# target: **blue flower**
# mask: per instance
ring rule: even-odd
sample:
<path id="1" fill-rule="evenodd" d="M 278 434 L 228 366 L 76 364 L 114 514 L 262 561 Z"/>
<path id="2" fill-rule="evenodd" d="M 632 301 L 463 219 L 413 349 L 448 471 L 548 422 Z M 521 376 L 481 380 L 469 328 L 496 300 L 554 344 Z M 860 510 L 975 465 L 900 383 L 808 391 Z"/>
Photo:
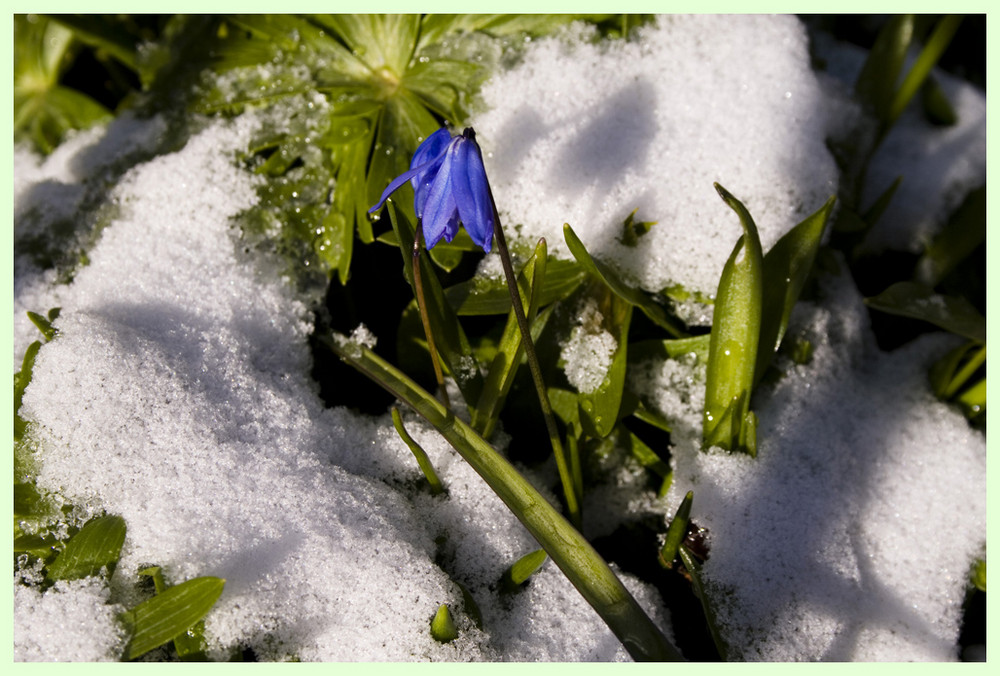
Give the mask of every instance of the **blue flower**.
<path id="1" fill-rule="evenodd" d="M 377 212 L 391 194 L 409 180 L 413 186 L 415 195 L 414 208 L 422 227 L 428 250 L 436 245 L 442 237 L 450 242 L 458 231 L 460 221 L 474 242 L 489 253 L 492 245 L 494 224 L 494 207 L 481 153 L 472 128 L 466 128 L 462 134 L 452 137 L 443 126 L 423 142 L 414 153 L 409 170 L 392 181 L 382 194 L 379 203 L 370 209 L 369 213 Z"/>

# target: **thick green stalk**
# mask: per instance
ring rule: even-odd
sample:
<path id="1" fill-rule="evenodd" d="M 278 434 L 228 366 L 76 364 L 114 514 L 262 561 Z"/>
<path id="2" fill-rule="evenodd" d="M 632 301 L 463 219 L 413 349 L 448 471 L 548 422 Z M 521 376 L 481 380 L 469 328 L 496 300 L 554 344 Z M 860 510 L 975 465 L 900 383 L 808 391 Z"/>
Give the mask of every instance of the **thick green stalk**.
<path id="1" fill-rule="evenodd" d="M 552 559 L 602 618 L 636 661 L 671 661 L 683 658 L 652 622 L 607 564 L 585 538 L 504 458 L 470 427 L 403 373 L 364 346 L 348 341 L 344 336 L 323 336 L 320 340 L 344 361 L 367 375 L 430 422 L 487 483 L 536 539 Z"/>

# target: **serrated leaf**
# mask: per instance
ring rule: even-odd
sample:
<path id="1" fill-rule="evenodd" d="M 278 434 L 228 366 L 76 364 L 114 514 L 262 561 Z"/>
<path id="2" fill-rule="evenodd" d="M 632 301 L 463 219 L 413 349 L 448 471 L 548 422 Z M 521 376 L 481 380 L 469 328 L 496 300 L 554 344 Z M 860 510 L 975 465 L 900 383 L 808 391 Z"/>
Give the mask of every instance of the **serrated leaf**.
<path id="1" fill-rule="evenodd" d="M 749 401 L 753 386 L 762 317 L 763 258 L 756 226 L 743 204 L 716 183 L 716 188 L 722 198 L 738 215 L 744 232 L 726 263 L 719 283 L 710 340 L 710 351 L 706 374 L 706 395 L 703 419 L 703 442 L 705 447 L 718 446 L 728 450 L 752 453 L 756 441 L 748 438 L 754 423 L 749 410 Z"/>
<path id="2" fill-rule="evenodd" d="M 608 266 L 590 256 L 583 244 L 570 226 L 565 223 L 564 228 L 564 237 L 572 254 L 585 270 L 600 280 L 616 295 L 630 304 L 638 307 L 656 324 L 675 337 L 681 337 L 686 334 L 679 321 L 668 316 L 662 307 L 658 305 L 640 290 L 628 285 L 622 281 L 617 273 Z"/>
<path id="3" fill-rule="evenodd" d="M 75 535 L 68 541 L 65 548 L 47 568 L 47 577 L 51 580 L 71 580 L 84 578 L 97 574 L 106 567 L 112 567 L 117 564 L 126 535 L 126 525 L 123 518 L 113 515 L 98 518 L 90 521 Z"/>
<path id="4" fill-rule="evenodd" d="M 877 296 L 865 299 L 866 306 L 892 314 L 927 321 L 948 331 L 981 343 L 986 343 L 986 319 L 965 298 L 936 294 L 930 287 L 914 282 L 897 282 Z"/>
<path id="5" fill-rule="evenodd" d="M 760 381 L 770 364 L 783 339 L 793 308 L 810 273 L 836 198 L 832 197 L 818 211 L 809 216 L 779 239 L 763 258 L 762 307 L 760 335 L 754 374 L 754 386 Z"/>
<path id="6" fill-rule="evenodd" d="M 132 660 L 172 640 L 186 632 L 209 612 L 222 593 L 226 580 L 214 577 L 199 577 L 169 588 L 124 613 L 122 618 L 132 633 L 132 637 L 123 659 Z"/>

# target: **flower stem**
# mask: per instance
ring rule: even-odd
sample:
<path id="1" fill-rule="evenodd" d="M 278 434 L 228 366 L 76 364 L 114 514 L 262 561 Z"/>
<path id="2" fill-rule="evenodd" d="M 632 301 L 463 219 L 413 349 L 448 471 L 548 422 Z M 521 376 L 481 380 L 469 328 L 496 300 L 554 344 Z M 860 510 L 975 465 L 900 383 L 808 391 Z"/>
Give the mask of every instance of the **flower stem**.
<path id="1" fill-rule="evenodd" d="M 562 446 L 535 349 L 525 315 L 508 249 L 497 209 L 490 189 L 490 199 L 493 205 L 495 227 L 494 232 L 515 315 L 521 334 L 526 357 L 538 395 L 561 481 L 569 517 L 574 526 L 580 528 L 582 519 L 576 490 Z"/>
<path id="2" fill-rule="evenodd" d="M 450 410 L 450 402 L 433 336 L 424 296 L 420 263 L 420 254 L 423 244 L 422 223 L 418 223 L 415 233 L 412 256 L 412 268 L 416 300 L 424 330 L 438 387 L 439 397 L 443 405 Z"/>

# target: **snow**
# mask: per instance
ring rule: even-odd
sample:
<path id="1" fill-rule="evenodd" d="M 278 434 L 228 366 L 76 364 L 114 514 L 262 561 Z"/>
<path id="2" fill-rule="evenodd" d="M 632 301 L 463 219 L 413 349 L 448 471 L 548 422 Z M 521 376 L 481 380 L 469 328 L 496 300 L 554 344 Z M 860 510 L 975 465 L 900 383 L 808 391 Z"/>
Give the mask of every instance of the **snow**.
<path id="1" fill-rule="evenodd" d="M 24 585 L 31 571 L 15 572 L 15 659 L 105 661 L 121 650 L 110 593 L 126 595 L 140 566 L 159 564 L 171 582 L 212 574 L 226 579 L 225 592 L 205 622 L 213 656 L 223 658 L 234 645 L 250 646 L 262 660 L 627 660 L 610 631 L 550 561 L 521 593 L 502 599 L 495 587 L 505 568 L 538 545 L 482 481 L 433 430 L 404 413 L 407 429 L 425 449 L 448 491 L 439 497 L 422 490 L 420 470 L 386 415 L 376 418 L 324 407 L 310 373 L 311 299 L 280 276 L 281 264 L 239 244 L 239 215 L 256 203 L 255 180 L 233 160 L 255 132 L 255 116 L 246 113 L 229 122 L 210 122 L 178 149 L 163 153 L 164 121 L 124 118 L 68 141 L 44 161 L 21 148 L 15 155 L 15 214 L 18 226 L 40 233 L 69 218 L 83 234 L 101 219 L 100 237 L 69 284 L 19 258 L 14 289 L 14 364 L 37 334 L 23 314 L 61 306 L 57 338 L 41 348 L 23 406 L 40 459 L 38 485 L 75 505 L 77 522 L 102 511 L 123 516 L 129 528 L 123 556 L 108 587 L 95 580 L 60 584 L 44 592 Z M 632 464 L 585 501 L 589 514 L 620 505 L 670 516 L 687 490 L 694 490 L 693 519 L 710 532 L 711 555 L 704 569 L 733 658 L 775 660 L 954 660 L 968 567 L 985 549 L 985 440 L 959 413 L 932 398 L 925 383 L 927 367 L 954 343 L 931 335 L 888 355 L 875 348 L 862 303 L 849 280 L 828 276 L 817 301 L 797 307 L 788 335 L 808 337 L 816 348 L 809 364 L 778 363 L 785 375 L 753 400 L 759 418 L 758 459 L 699 450 L 704 371 L 692 358 L 647 364 L 631 375 L 632 383 L 673 425 L 674 484 L 665 500 L 655 500 Z M 711 186 L 717 180 L 745 203 L 757 222 L 765 249 L 838 190 L 839 173 L 824 143 L 858 119 L 839 88 L 810 69 L 806 32 L 793 17 L 663 17 L 632 43 L 594 44 L 583 28 L 530 44 L 521 62 L 487 83 L 475 125 L 505 224 L 524 239 L 546 236 L 551 252 L 566 256 L 561 227 L 569 221 L 590 251 L 653 293 L 675 285 L 710 296 L 741 228 Z M 928 159 L 954 132 L 905 123 L 879 162 L 900 162 L 923 196 L 927 232 L 937 227 L 960 189 L 979 180 L 979 160 L 951 162 L 952 171 L 896 153 L 917 147 Z M 601 332 L 583 332 L 563 348 L 570 382 L 584 391 L 612 348 L 582 345 Z M 985 135 L 983 96 L 946 80 L 970 146 Z M 623 573 L 625 584 L 669 636 L 671 623 L 655 588 Z M 459 628 L 459 639 L 443 645 L 430 638 L 429 621 L 447 602 Z M 637 206 L 639 219 L 658 221 L 634 249 L 618 243 L 622 222 Z M 459 583 L 466 587 L 483 612 L 482 630 L 470 618 Z M 705 307 L 688 304 L 689 317 L 708 320 Z M 368 345 L 375 337 L 361 326 L 352 339 Z"/>

